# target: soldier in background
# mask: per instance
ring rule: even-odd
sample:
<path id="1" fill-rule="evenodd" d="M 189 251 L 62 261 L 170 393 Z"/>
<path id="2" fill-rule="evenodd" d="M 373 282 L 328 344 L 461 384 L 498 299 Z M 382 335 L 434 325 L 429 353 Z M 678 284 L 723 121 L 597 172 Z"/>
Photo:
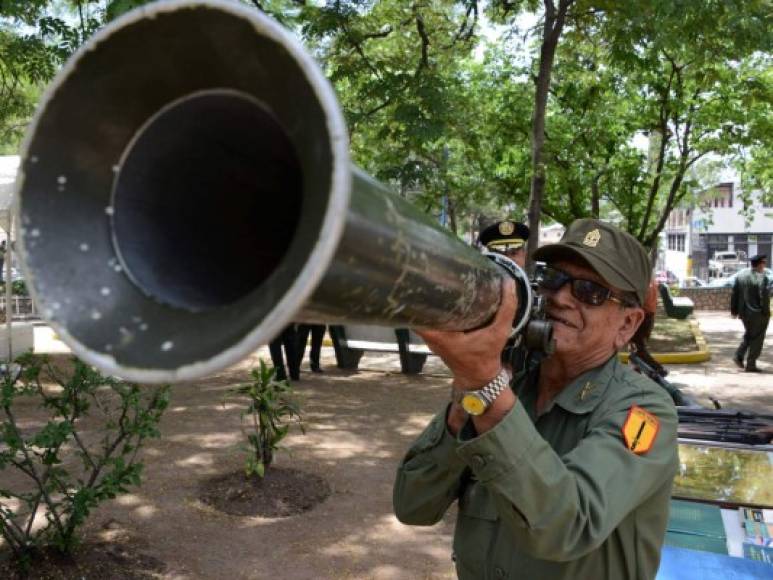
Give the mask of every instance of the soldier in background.
<path id="1" fill-rule="evenodd" d="M 298 366 L 300 368 L 304 355 L 309 335 L 311 333 L 311 345 L 309 357 L 310 361 L 310 368 L 313 373 L 323 373 L 320 364 L 321 347 L 326 329 L 326 325 L 322 324 L 299 324 L 297 330 L 298 346 L 297 344 Z"/>
<path id="2" fill-rule="evenodd" d="M 731 296 L 731 313 L 734 318 L 740 318 L 744 326 L 745 331 L 743 339 L 734 356 L 734 362 L 740 368 L 744 368 L 745 358 L 745 372 L 763 372 L 756 365 L 756 361 L 761 352 L 770 317 L 770 297 L 769 284 L 765 274 L 767 255 L 757 255 L 751 258 L 751 268 L 741 271 L 736 277 Z"/>
<path id="3" fill-rule="evenodd" d="M 509 220 L 503 220 L 494 223 L 483 230 L 479 236 L 479 244 L 489 251 L 501 254 L 509 258 L 522 268 L 525 268 L 526 258 L 526 250 L 525 245 L 531 231 L 525 224 Z M 523 348 L 519 336 L 517 340 L 513 339 L 508 341 L 502 353 L 502 360 L 511 372 L 519 372 L 527 363 L 529 353 Z"/>
<path id="4" fill-rule="evenodd" d="M 528 239 L 530 231 L 528 227 L 521 223 L 509 220 L 505 220 L 496 222 L 483 230 L 479 236 L 479 243 L 489 251 L 503 254 L 512 260 L 522 268 L 525 268 L 526 256 L 525 244 Z"/>
<path id="5" fill-rule="evenodd" d="M 269 347 L 272 363 L 276 371 L 276 380 L 286 380 L 288 372 L 291 380 L 300 380 L 299 371 L 300 360 L 297 354 L 297 332 L 294 324 L 289 324 L 269 345 Z M 282 348 L 284 347 L 285 356 L 283 358 Z M 285 357 L 287 364 L 287 369 L 285 366 Z"/>

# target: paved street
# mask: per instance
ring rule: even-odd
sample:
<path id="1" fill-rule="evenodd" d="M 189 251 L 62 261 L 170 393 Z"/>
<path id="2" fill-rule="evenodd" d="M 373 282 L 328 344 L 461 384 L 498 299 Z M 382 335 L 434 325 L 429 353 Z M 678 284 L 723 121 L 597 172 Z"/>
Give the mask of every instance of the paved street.
<path id="1" fill-rule="evenodd" d="M 703 404 L 710 405 L 710 397 L 716 398 L 725 407 L 736 407 L 756 410 L 760 412 L 773 413 L 773 324 L 768 327 L 765 344 L 758 365 L 765 373 L 746 373 L 736 367 L 732 360 L 734 352 L 741 340 L 743 332 L 742 323 L 738 320 L 733 320 L 727 312 L 705 311 L 696 311 L 695 316 L 706 339 L 711 353 L 711 360 L 704 363 L 690 364 L 666 365 L 670 372 L 668 379 L 686 386 L 683 391 L 695 397 Z"/>

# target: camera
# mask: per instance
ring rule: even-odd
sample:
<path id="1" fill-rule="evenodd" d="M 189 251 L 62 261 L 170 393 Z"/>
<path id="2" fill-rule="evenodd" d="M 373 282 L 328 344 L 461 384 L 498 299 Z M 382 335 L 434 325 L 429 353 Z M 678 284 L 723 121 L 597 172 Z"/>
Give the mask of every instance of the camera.
<path id="1" fill-rule="evenodd" d="M 524 270 L 505 255 L 494 252 L 483 252 L 486 256 L 503 269 L 515 281 L 518 304 L 510 337 L 503 352 L 503 361 L 510 363 L 514 371 L 518 372 L 528 359 L 537 361 L 552 354 L 555 349 L 555 342 L 553 338 L 553 325 L 547 318 L 545 298 L 538 293 L 539 281 L 544 267 L 544 263 L 537 263 L 533 277 L 530 279 Z"/>

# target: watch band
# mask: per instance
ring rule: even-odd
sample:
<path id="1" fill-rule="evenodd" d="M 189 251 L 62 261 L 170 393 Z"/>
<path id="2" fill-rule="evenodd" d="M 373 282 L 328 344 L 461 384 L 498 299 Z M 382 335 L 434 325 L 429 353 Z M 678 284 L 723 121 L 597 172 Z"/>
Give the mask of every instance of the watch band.
<path id="1" fill-rule="evenodd" d="M 508 370 L 503 367 L 494 379 L 485 385 L 481 389 L 473 390 L 467 390 L 457 389 L 452 387 L 452 401 L 463 405 L 462 399 L 468 396 L 472 396 L 480 402 L 482 409 L 473 414 L 482 414 L 498 397 L 509 385 L 510 381 L 510 375 Z"/>

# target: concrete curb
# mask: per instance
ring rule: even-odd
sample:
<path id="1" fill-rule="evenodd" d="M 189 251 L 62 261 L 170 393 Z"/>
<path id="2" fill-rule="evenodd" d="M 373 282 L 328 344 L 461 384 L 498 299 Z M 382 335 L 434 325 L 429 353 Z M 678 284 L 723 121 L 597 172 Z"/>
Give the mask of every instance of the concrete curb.
<path id="1" fill-rule="evenodd" d="M 697 350 L 688 352 L 678 352 L 650 353 L 656 361 L 662 364 L 691 364 L 705 362 L 711 359 L 711 354 L 704 336 L 701 331 L 697 320 L 692 318 L 688 320 L 697 346 Z M 618 356 L 622 363 L 628 363 L 628 353 L 622 351 Z"/>

